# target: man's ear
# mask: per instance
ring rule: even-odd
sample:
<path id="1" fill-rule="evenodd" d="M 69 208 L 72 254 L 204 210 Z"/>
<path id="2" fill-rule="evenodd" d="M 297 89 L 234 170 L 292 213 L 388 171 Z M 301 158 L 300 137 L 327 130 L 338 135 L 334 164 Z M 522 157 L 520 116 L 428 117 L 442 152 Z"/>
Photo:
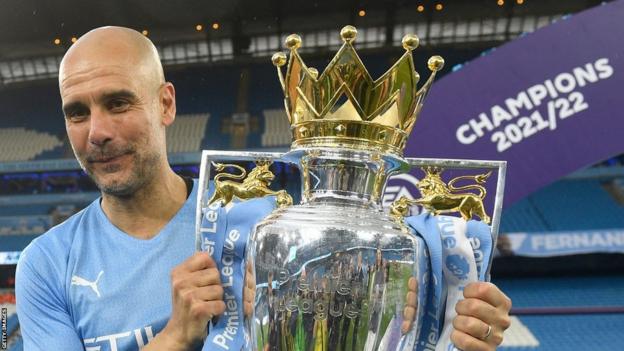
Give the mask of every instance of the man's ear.
<path id="1" fill-rule="evenodd" d="M 166 82 L 161 86 L 160 91 L 160 96 L 159 96 L 161 108 L 162 122 L 164 126 L 170 126 L 174 122 L 176 114 L 176 104 L 175 89 L 172 83 Z"/>

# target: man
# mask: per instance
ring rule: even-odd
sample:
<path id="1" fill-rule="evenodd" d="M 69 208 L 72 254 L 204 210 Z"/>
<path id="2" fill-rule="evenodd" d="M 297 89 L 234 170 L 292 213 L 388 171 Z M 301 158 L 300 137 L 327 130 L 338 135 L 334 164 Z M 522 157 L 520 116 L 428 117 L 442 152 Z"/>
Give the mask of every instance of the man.
<path id="1" fill-rule="evenodd" d="M 201 347 L 208 321 L 224 311 L 219 273 L 213 260 L 205 253 L 194 253 L 194 214 L 197 185 L 176 175 L 167 163 L 165 129 L 174 122 L 176 110 L 174 86 L 165 80 L 156 49 L 148 39 L 133 30 L 117 27 L 102 27 L 85 34 L 66 53 L 59 70 L 59 84 L 68 136 L 77 159 L 101 191 L 102 196 L 80 212 L 32 242 L 24 252 L 18 266 L 16 288 L 17 304 L 25 350 L 136 350 L 187 350 Z M 502 341 L 502 333 L 509 325 L 510 300 L 491 283 L 477 283 L 465 288 L 466 299 L 456 306 L 459 315 L 454 321 L 456 330 L 452 337 L 457 346 L 469 350 L 491 350 Z"/>

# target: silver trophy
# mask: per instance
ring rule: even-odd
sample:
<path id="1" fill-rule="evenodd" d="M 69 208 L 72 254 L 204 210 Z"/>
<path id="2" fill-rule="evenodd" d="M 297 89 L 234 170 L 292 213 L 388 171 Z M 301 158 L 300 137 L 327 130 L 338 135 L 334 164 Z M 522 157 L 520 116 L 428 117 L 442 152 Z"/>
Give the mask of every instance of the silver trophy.
<path id="1" fill-rule="evenodd" d="M 285 104 L 293 135 L 291 151 L 284 154 L 270 153 L 203 151 L 200 181 L 202 189 L 207 190 L 209 181 L 214 173 L 214 192 L 199 191 L 197 231 L 202 232 L 202 219 L 209 207 L 217 204 L 224 206 L 234 199 L 244 200 L 270 195 L 275 197 L 278 208 L 255 226 L 246 249 L 245 300 L 251 307 L 244 315 L 244 334 L 252 350 L 412 350 L 419 335 L 425 304 L 423 291 L 427 291 L 429 262 L 423 239 L 402 221 L 414 205 L 433 213 L 458 212 L 465 220 L 475 216 L 492 225 L 494 234 L 498 231 L 505 167 L 504 162 L 488 161 L 408 159 L 401 156 L 423 101 L 437 71 L 443 67 L 443 59 L 437 56 L 428 59 L 428 67 L 433 72 L 419 90 L 411 51 L 418 46 L 418 38 L 410 34 L 403 39 L 404 54 L 382 77 L 373 81 L 352 46 L 357 31 L 349 25 L 340 31 L 344 44 L 322 74 L 315 69 L 306 67 L 297 51 L 302 41 L 296 34 L 285 39 L 291 55 L 276 53 L 273 58 L 285 96 Z M 381 201 L 387 181 L 392 175 L 409 171 L 415 165 L 426 173 L 419 183 L 420 199 L 398 198 L 388 210 L 382 207 Z M 269 186 L 274 176 L 269 167 L 276 160 L 296 165 L 301 176 L 301 202 L 293 206 L 291 197 L 285 190 L 272 190 Z M 497 170 L 498 176 L 493 218 L 488 216 L 484 207 L 486 173 L 471 177 L 463 175 L 445 184 L 440 175 L 444 168 L 475 168 Z M 478 192 L 454 192 L 452 182 L 468 179 L 476 181 L 471 187 Z M 253 161 L 258 165 L 248 174 L 243 167 L 224 162 Z M 222 173 L 228 169 L 235 169 L 235 174 Z"/>

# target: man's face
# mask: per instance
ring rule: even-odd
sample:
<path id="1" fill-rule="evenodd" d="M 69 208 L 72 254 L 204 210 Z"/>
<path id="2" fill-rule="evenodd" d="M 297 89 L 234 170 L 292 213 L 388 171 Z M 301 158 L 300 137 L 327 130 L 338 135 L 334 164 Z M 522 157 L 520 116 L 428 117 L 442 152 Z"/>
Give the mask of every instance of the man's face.
<path id="1" fill-rule="evenodd" d="M 91 62 L 67 63 L 60 85 L 61 94 L 68 136 L 75 154 L 82 167 L 95 182 L 102 192 L 117 196 L 128 196 L 133 194 L 151 179 L 158 166 L 164 146 L 164 133 L 159 122 L 159 87 L 152 84 L 127 65 Z"/>

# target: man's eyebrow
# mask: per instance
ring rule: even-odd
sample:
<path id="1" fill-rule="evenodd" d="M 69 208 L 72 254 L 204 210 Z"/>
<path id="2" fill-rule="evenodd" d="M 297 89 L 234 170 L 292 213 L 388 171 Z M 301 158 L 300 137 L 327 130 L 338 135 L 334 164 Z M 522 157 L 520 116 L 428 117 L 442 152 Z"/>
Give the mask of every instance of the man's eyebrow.
<path id="1" fill-rule="evenodd" d="M 122 90 L 117 90 L 108 92 L 104 92 L 98 99 L 101 103 L 106 103 L 112 100 L 117 99 L 126 99 L 132 102 L 138 100 L 138 96 L 133 92 L 125 89 L 120 89 Z M 84 110 L 88 110 L 89 108 L 85 103 L 78 101 L 74 101 L 76 102 L 71 102 L 64 105 L 62 107 L 63 112 L 66 116 L 76 111 Z"/>
<path id="2" fill-rule="evenodd" d="M 77 101 L 76 102 L 72 102 L 64 105 L 62 107 L 63 112 L 66 116 L 76 111 L 89 109 L 88 108 L 84 103 Z"/>
<path id="3" fill-rule="evenodd" d="M 99 99 L 99 100 L 103 102 L 112 100 L 120 98 L 125 99 L 131 100 L 133 101 L 138 99 L 137 95 L 133 92 L 129 90 L 121 89 L 123 90 L 120 90 L 108 92 L 103 93 Z"/>

